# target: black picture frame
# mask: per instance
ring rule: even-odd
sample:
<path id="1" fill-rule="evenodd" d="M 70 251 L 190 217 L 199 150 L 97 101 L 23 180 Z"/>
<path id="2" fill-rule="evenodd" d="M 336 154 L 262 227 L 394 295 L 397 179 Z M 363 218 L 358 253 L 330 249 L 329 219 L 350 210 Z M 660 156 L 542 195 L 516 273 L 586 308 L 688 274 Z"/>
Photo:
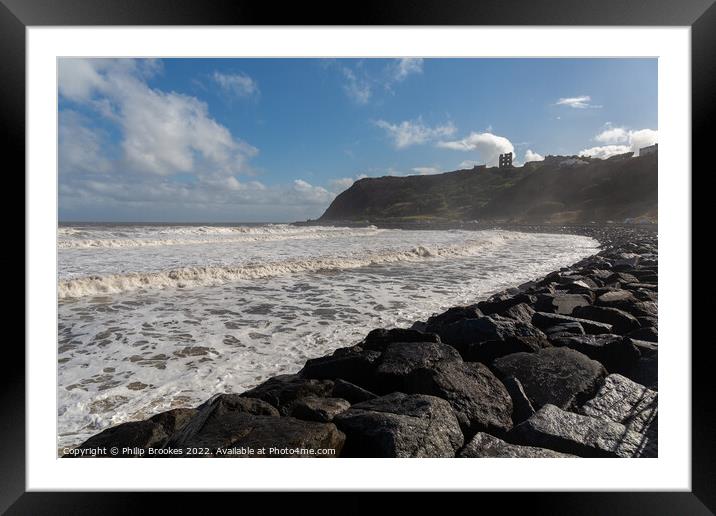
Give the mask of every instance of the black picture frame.
<path id="1" fill-rule="evenodd" d="M 714 103 L 716 88 L 716 5 L 710 0 L 543 0 L 526 3 L 515 0 L 465 0 L 363 1 L 358 4 L 286 3 L 279 5 L 239 0 L 27 0 L 0 0 L 0 74 L 3 78 L 0 94 L 0 120 L 4 141 L 16 167 L 25 167 L 25 30 L 28 26 L 143 25 L 422 25 L 691 26 L 692 55 L 692 169 L 708 172 L 708 127 L 715 119 Z M 509 512 L 519 506 L 541 514 L 712 514 L 716 509 L 716 466 L 713 389 L 710 380 L 709 344 L 692 347 L 692 492 L 508 493 L 486 493 L 478 495 Z M 6 346 L 6 363 L 2 376 L 2 416 L 0 420 L 0 510 L 12 514 L 88 514 L 141 513 L 149 510 L 149 494 L 115 493 L 25 493 L 25 353 L 19 346 Z M 375 508 L 377 495 L 352 496 L 352 503 L 341 503 L 341 510 L 356 512 Z M 172 505 L 188 508 L 187 494 L 162 493 L 162 505 L 165 512 Z M 262 503 L 259 495 L 241 494 L 244 508 Z M 300 494 L 285 502 L 295 510 L 307 505 Z M 224 495 L 213 495 L 212 506 L 224 503 Z M 413 501 L 424 506 L 423 496 L 413 494 Z"/>

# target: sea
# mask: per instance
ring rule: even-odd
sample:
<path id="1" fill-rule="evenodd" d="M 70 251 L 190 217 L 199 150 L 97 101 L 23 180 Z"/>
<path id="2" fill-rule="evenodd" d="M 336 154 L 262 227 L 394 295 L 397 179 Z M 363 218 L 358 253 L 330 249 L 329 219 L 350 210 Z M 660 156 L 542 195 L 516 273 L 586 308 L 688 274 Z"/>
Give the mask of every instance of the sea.
<path id="1" fill-rule="evenodd" d="M 361 227 L 297 226 L 286 224 L 61 224 L 58 230 L 58 448 L 77 445 L 103 429 L 127 421 L 143 419 L 170 408 L 195 406 L 219 392 L 242 392 L 275 375 L 298 372 L 306 360 L 358 342 L 374 327 L 406 327 L 454 305 L 475 303 L 497 291 L 532 280 L 595 253 L 599 244 L 589 237 L 564 234 L 545 234 L 495 230 L 408 230 Z"/>

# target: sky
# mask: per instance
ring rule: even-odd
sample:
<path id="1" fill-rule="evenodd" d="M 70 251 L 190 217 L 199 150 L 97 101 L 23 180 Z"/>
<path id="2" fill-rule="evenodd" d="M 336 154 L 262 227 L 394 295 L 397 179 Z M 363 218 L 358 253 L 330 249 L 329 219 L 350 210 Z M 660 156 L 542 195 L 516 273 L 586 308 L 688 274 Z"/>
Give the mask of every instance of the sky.
<path id="1" fill-rule="evenodd" d="M 500 153 L 513 152 L 517 166 L 552 155 L 586 155 L 603 158 L 657 143 L 657 59 L 642 59 L 114 59 L 58 59 L 58 155 L 59 217 L 61 221 L 188 222 L 287 222 L 319 217 L 335 197 L 359 178 L 392 175 L 432 174 L 485 164 L 495 166 Z"/>

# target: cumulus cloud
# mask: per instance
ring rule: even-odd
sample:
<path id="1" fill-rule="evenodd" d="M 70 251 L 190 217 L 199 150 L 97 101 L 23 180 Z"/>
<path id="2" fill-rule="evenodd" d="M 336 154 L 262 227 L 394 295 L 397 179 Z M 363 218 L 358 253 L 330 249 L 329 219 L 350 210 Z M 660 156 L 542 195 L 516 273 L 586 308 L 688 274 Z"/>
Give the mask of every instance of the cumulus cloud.
<path id="1" fill-rule="evenodd" d="M 592 98 L 588 95 L 583 95 L 575 97 L 560 98 L 556 103 L 556 105 L 565 106 L 576 109 L 595 108 L 599 108 L 602 106 L 590 104 Z"/>
<path id="2" fill-rule="evenodd" d="M 402 149 L 410 146 L 424 144 L 437 139 L 447 137 L 455 133 L 456 129 L 451 122 L 433 127 L 426 126 L 419 117 L 417 120 L 409 120 L 394 124 L 381 120 L 375 121 L 375 125 L 383 129 L 391 140 L 395 148 Z"/>
<path id="3" fill-rule="evenodd" d="M 607 128 L 595 136 L 594 140 L 601 143 L 607 143 L 607 145 L 597 146 L 581 150 L 579 155 L 605 159 L 615 155 L 633 152 L 638 156 L 640 148 L 652 145 L 658 142 L 658 131 L 650 129 L 632 130 L 621 127 L 614 127 L 608 126 Z"/>
<path id="4" fill-rule="evenodd" d="M 151 87 L 147 80 L 161 68 L 161 64 L 153 61 L 126 59 L 60 59 L 59 64 L 59 93 L 64 103 L 59 112 L 59 179 L 60 217 L 81 220 L 90 217 L 124 220 L 163 220 L 180 218 L 184 220 L 295 220 L 319 215 L 336 195 L 325 188 L 300 179 L 286 183 L 268 185 L 254 179 L 243 179 L 255 174 L 249 162 L 259 150 L 235 135 L 210 115 L 208 105 L 196 97 Z"/>
<path id="5" fill-rule="evenodd" d="M 213 80 L 217 83 L 224 92 L 233 96 L 240 97 L 250 97 L 259 94 L 259 88 L 257 82 L 247 75 L 241 73 L 233 74 L 224 74 L 216 70 L 212 76 Z"/>
<path id="6" fill-rule="evenodd" d="M 462 139 L 451 141 L 441 141 L 437 143 L 438 147 L 454 150 L 465 151 L 475 151 L 488 166 L 494 166 L 498 164 L 500 154 L 507 153 L 514 153 L 514 146 L 507 138 L 486 132 L 482 133 L 474 132 Z"/>
<path id="7" fill-rule="evenodd" d="M 530 149 L 527 149 L 525 153 L 524 159 L 524 163 L 538 161 L 542 161 L 545 159 L 544 156 L 540 155 L 539 153 L 535 152 Z"/>

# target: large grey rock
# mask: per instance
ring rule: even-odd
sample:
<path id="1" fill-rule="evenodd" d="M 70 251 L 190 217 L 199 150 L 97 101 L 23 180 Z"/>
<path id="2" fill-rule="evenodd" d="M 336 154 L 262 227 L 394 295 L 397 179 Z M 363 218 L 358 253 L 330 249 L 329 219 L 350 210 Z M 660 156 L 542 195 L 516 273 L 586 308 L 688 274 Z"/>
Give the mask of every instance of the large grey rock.
<path id="1" fill-rule="evenodd" d="M 333 421 L 345 433 L 347 438 L 343 456 L 357 457 L 454 457 L 457 450 L 461 448 L 464 442 L 458 421 L 447 401 L 432 396 L 397 393 L 392 394 L 354 405 L 348 410 L 336 416 Z"/>
<path id="2" fill-rule="evenodd" d="M 580 323 L 586 333 L 591 334 L 597 334 L 612 333 L 612 325 L 586 319 L 558 314 L 540 312 L 536 312 L 532 319 L 532 324 L 540 329 L 545 330 L 550 327 L 560 324 L 575 322 Z"/>
<path id="3" fill-rule="evenodd" d="M 197 413 L 197 409 L 191 408 L 176 408 L 155 415 L 148 419 L 151 421 L 160 424 L 168 436 L 170 436 L 181 430 Z"/>
<path id="4" fill-rule="evenodd" d="M 631 430 L 619 423 L 604 419 L 600 419 L 565 411 L 548 404 L 543 407 L 533 416 L 513 429 L 512 436 L 515 441 L 521 444 L 546 448 L 583 457 L 641 457 L 648 444 L 648 438 L 642 434 Z"/>
<path id="5" fill-rule="evenodd" d="M 484 315 L 501 314 L 510 308 L 520 303 L 533 304 L 536 300 L 535 296 L 525 293 L 520 293 L 515 295 L 507 293 L 500 293 L 492 296 L 487 300 L 479 302 L 477 306 Z"/>
<path id="6" fill-rule="evenodd" d="M 513 306 L 503 312 L 503 316 L 526 324 L 531 324 L 532 317 L 535 313 L 535 309 L 531 306 L 526 303 L 520 303 Z"/>
<path id="7" fill-rule="evenodd" d="M 553 294 L 539 294 L 535 308 L 537 311 L 561 314 L 564 315 L 571 315 L 574 308 L 581 306 L 587 306 L 591 305 L 591 300 L 588 296 L 579 294 L 570 294 L 558 292 Z"/>
<path id="8" fill-rule="evenodd" d="M 506 388 L 483 363 L 442 362 L 430 368 L 420 368 L 405 377 L 404 384 L 400 390 L 407 393 L 433 395 L 448 401 L 456 416 L 465 435 L 472 435 L 476 432 L 485 430 L 491 432 L 504 433 L 512 427 L 512 400 Z"/>
<path id="9" fill-rule="evenodd" d="M 281 415 L 286 415 L 290 412 L 292 404 L 298 399 L 308 396 L 329 396 L 333 388 L 334 381 L 303 378 L 297 375 L 278 375 L 253 388 L 241 394 L 242 397 L 256 398 L 265 401 L 274 407 L 277 408 Z"/>
<path id="10" fill-rule="evenodd" d="M 648 433 L 651 426 L 657 418 L 658 410 L 658 393 L 632 381 L 620 374 L 612 374 L 606 377 L 605 383 L 598 392 L 595 397 L 585 403 L 581 408 L 580 412 L 585 415 L 614 421 L 622 424 L 631 430 L 641 433 Z"/>
<path id="11" fill-rule="evenodd" d="M 167 441 L 169 437 L 160 423 L 147 420 L 124 423 L 107 429 L 91 437 L 81 444 L 77 449 L 89 449 L 104 448 L 108 451 L 113 447 L 118 448 L 118 453 L 114 455 L 107 455 L 103 457 L 128 457 L 141 456 L 141 451 L 150 448 L 161 448 Z"/>
<path id="12" fill-rule="evenodd" d="M 658 331 L 657 327 L 643 327 L 636 330 L 630 332 L 626 335 L 636 340 L 648 341 L 654 343 L 658 343 Z"/>
<path id="13" fill-rule="evenodd" d="M 641 356 L 639 349 L 635 346 L 632 340 L 619 335 L 604 334 L 602 335 L 589 335 L 562 337 L 550 340 L 554 346 L 567 347 L 580 352 L 604 365 L 608 372 L 615 373 L 627 371 L 633 367 Z"/>
<path id="14" fill-rule="evenodd" d="M 545 348 L 536 353 L 517 353 L 497 359 L 493 366 L 499 377 L 504 378 L 512 376 L 519 380 L 533 406 L 537 409 L 548 403 L 567 409 L 577 407 L 594 395 L 602 384 L 607 372 L 601 364 L 574 350 L 564 348 Z"/>
<path id="15" fill-rule="evenodd" d="M 572 458 L 577 456 L 546 449 L 534 447 L 511 444 L 489 434 L 480 432 L 476 434 L 464 448 L 456 455 L 460 458 Z"/>
<path id="16" fill-rule="evenodd" d="M 348 351 L 344 350 L 340 354 L 321 357 L 313 359 L 309 359 L 299 373 L 300 377 L 321 380 L 333 380 L 341 378 L 357 385 L 369 386 L 372 379 L 376 361 L 381 355 L 379 351 L 363 350 Z"/>
<path id="17" fill-rule="evenodd" d="M 574 308 L 573 316 L 594 321 L 605 323 L 611 325 L 615 333 L 622 334 L 622 335 L 639 328 L 640 324 L 638 320 L 634 316 L 629 313 L 619 309 L 601 306 L 585 306 Z"/>
<path id="18" fill-rule="evenodd" d="M 465 319 L 478 318 L 483 316 L 483 314 L 477 307 L 477 305 L 471 305 L 469 306 L 462 306 L 452 307 L 446 311 L 440 314 L 432 316 L 429 318 L 425 327 L 425 332 L 432 332 L 437 333 L 437 330 L 443 326 Z"/>
<path id="19" fill-rule="evenodd" d="M 596 298 L 595 304 L 601 306 L 616 308 L 620 308 L 639 302 L 631 291 L 618 289 L 606 292 Z"/>
<path id="20" fill-rule="evenodd" d="M 456 348 L 466 360 L 490 363 L 497 357 L 521 351 L 528 352 L 533 352 L 549 345 L 546 335 L 540 330 L 529 324 L 504 317 L 496 316 L 489 316 L 476 319 L 466 319 L 445 326 L 439 330 L 442 341 Z"/>
<path id="21" fill-rule="evenodd" d="M 351 406 L 349 402 L 340 398 L 306 397 L 296 401 L 293 405 L 290 415 L 299 419 L 308 421 L 329 422 L 338 414 L 345 411 Z"/>
<path id="22" fill-rule="evenodd" d="M 405 383 L 404 379 L 414 371 L 421 368 L 430 368 L 443 361 L 463 361 L 458 352 L 452 347 L 442 343 L 428 342 L 419 343 L 410 342 L 408 343 L 393 343 L 388 345 L 376 367 L 373 383 L 375 391 L 381 394 L 385 394 L 403 389 Z"/>

